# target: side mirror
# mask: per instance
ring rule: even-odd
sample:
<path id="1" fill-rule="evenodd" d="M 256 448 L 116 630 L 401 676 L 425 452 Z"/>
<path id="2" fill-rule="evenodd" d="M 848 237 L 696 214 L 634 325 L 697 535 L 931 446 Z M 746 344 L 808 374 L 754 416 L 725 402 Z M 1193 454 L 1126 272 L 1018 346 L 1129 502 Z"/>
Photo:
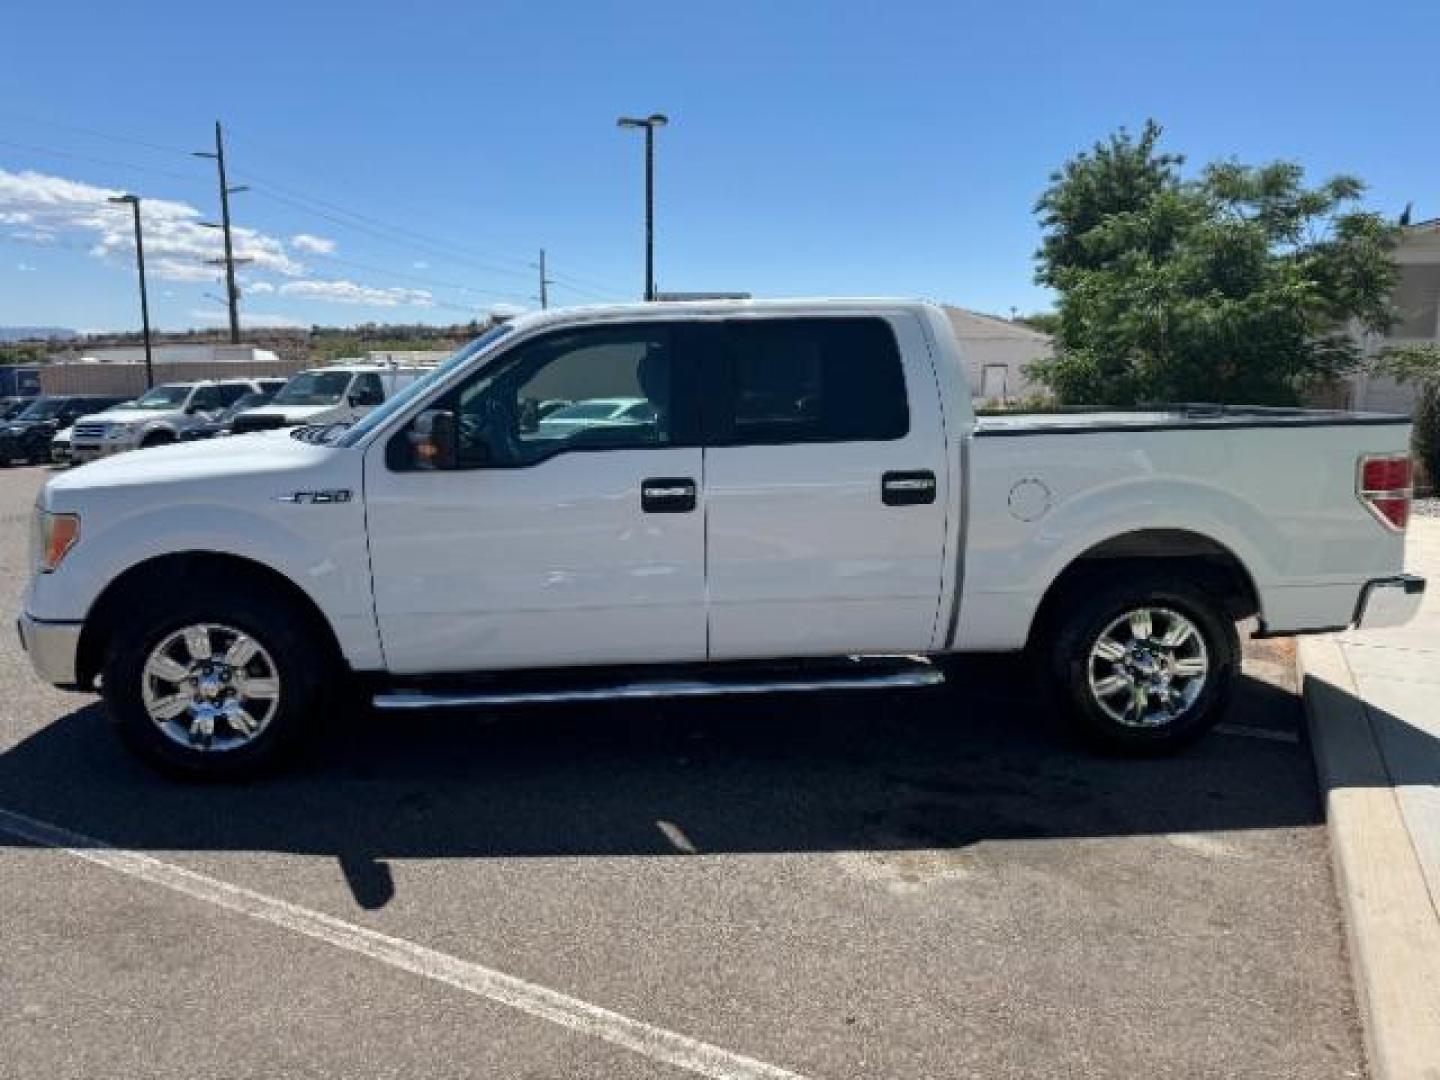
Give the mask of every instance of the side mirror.
<path id="1" fill-rule="evenodd" d="M 420 413 L 412 423 L 407 434 L 414 466 L 422 469 L 439 470 L 455 468 L 457 459 L 457 427 L 455 414 L 447 410 L 432 409 Z"/>

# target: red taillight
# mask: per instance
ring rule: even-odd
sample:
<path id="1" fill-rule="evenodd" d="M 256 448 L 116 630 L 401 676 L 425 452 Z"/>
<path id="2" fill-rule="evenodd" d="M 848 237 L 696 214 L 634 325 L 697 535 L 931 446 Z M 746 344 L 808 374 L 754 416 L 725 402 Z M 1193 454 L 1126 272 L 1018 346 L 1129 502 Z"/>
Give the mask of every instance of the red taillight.
<path id="1" fill-rule="evenodd" d="M 1360 458 L 1357 479 L 1357 494 L 1360 499 L 1382 523 L 1395 530 L 1404 530 L 1408 522 L 1412 492 L 1412 465 L 1408 455 L 1367 455 Z"/>
<path id="2" fill-rule="evenodd" d="M 1411 462 L 1408 456 L 1401 457 L 1373 457 L 1362 459 L 1361 474 L 1361 490 L 1365 493 L 1408 491 L 1411 486 Z"/>

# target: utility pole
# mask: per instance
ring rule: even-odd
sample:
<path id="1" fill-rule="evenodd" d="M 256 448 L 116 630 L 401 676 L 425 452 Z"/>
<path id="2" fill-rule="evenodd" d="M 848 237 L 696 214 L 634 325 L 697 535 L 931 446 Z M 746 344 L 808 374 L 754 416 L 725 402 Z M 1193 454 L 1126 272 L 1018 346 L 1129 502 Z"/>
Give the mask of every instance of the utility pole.
<path id="1" fill-rule="evenodd" d="M 663 114 L 656 113 L 644 118 L 620 117 L 616 125 L 623 128 L 644 129 L 645 133 L 645 301 L 656 300 L 653 233 L 654 217 L 654 136 L 655 130 L 668 124 L 668 117 Z"/>
<path id="2" fill-rule="evenodd" d="M 153 370 L 151 332 L 148 311 L 148 302 L 144 261 L 141 216 L 141 198 L 131 194 L 110 197 L 108 201 L 112 203 L 130 205 L 133 211 L 134 229 L 141 308 L 145 361 L 145 378 L 147 391 L 153 387 Z"/>
<path id="3" fill-rule="evenodd" d="M 542 310 L 548 309 L 548 281 L 546 273 L 546 254 L 543 248 L 539 251 L 539 297 Z"/>
<path id="4" fill-rule="evenodd" d="M 227 182 L 221 121 L 215 123 L 215 152 L 194 152 L 194 156 L 215 160 L 217 164 L 222 218 L 219 227 L 223 230 L 224 244 L 224 262 L 226 278 L 229 314 L 230 342 L 237 345 L 240 341 L 238 302 L 238 291 L 235 278 L 235 269 L 229 201 L 229 195 L 249 190 L 245 185 L 229 186 Z M 218 227 L 211 223 L 200 223 L 209 227 Z"/>

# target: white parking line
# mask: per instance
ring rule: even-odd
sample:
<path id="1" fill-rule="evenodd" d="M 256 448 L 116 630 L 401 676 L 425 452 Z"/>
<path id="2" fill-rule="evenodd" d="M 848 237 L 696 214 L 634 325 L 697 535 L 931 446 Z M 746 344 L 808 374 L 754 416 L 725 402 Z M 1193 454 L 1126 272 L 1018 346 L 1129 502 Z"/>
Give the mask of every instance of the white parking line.
<path id="1" fill-rule="evenodd" d="M 644 1022 L 484 966 L 235 885 L 17 813 L 0 809 L 0 830 L 39 845 L 59 849 L 100 866 L 306 936 L 509 1007 L 579 1033 L 595 1037 L 649 1058 L 715 1080 L 804 1080 L 798 1074 Z"/>
<path id="2" fill-rule="evenodd" d="M 1220 723 L 1215 726 L 1213 730 L 1219 734 L 1253 738 L 1295 744 L 1299 743 L 1299 735 L 1295 732 L 1277 730 L 1251 726 Z"/>

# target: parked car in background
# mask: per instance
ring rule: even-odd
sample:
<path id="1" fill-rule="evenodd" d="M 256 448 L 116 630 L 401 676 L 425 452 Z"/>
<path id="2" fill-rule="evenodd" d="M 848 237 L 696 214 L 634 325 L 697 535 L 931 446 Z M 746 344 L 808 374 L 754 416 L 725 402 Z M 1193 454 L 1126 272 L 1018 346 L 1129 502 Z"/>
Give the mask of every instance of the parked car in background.
<path id="1" fill-rule="evenodd" d="M 896 300 L 645 304 L 533 313 L 498 326 L 354 425 L 166 449 L 141 460 L 114 459 L 51 478 L 37 500 L 32 578 L 19 628 L 34 666 L 51 684 L 101 689 L 122 736 L 153 761 L 199 774 L 245 774 L 310 733 L 354 674 L 380 710 L 937 684 L 946 670 L 917 656 L 1030 650 L 1082 734 L 1128 754 L 1173 749 L 1199 737 L 1221 717 L 1240 674 L 1239 620 L 1265 635 L 1402 624 L 1418 610 L 1425 581 L 1401 573 L 1411 489 L 1406 417 L 1320 410 L 1182 406 L 1076 414 L 974 415 L 964 353 L 945 314 L 933 305 Z M 609 402 L 593 424 L 532 422 L 541 401 Z M 619 399 L 643 399 L 651 408 L 614 423 Z"/>
<path id="2" fill-rule="evenodd" d="M 210 421 L 246 394 L 262 392 L 260 381 L 253 379 L 168 383 L 155 387 L 139 397 L 100 415 L 85 415 L 75 423 L 71 441 L 72 460 L 77 464 L 130 450 L 176 442 L 183 431 Z"/>
<path id="3" fill-rule="evenodd" d="M 8 420 L 16 416 L 36 399 L 32 397 L 7 396 L 0 399 L 0 421 Z"/>
<path id="4" fill-rule="evenodd" d="M 107 409 L 125 399 L 113 396 L 42 396 L 31 400 L 25 409 L 0 424 L 0 464 L 8 465 L 18 462 L 37 464 L 51 460 L 50 443 L 57 432 L 72 425 L 78 417 Z"/>
<path id="5" fill-rule="evenodd" d="M 236 416 L 243 412 L 264 406 L 273 400 L 275 389 L 266 392 L 246 394 L 225 410 L 213 420 L 186 429 L 180 433 L 180 441 L 186 442 L 198 441 L 231 434 L 233 422 Z"/>
<path id="6" fill-rule="evenodd" d="M 351 422 L 427 373 L 427 368 L 361 364 L 357 365 L 336 365 L 299 372 L 277 393 L 268 407 L 249 411 L 237 417 L 232 429 L 235 434 L 306 424 Z"/>
<path id="7" fill-rule="evenodd" d="M 550 437 L 562 437 L 569 433 L 587 428 L 635 426 L 655 423 L 655 407 L 648 399 L 626 397 L 593 399 L 575 402 L 542 413 L 540 407 L 536 408 L 538 431 Z"/>
<path id="8" fill-rule="evenodd" d="M 57 432 L 52 438 L 50 444 L 50 458 L 53 463 L 59 465 L 68 465 L 72 463 L 71 454 L 71 439 L 73 432 L 73 425 Z"/>

